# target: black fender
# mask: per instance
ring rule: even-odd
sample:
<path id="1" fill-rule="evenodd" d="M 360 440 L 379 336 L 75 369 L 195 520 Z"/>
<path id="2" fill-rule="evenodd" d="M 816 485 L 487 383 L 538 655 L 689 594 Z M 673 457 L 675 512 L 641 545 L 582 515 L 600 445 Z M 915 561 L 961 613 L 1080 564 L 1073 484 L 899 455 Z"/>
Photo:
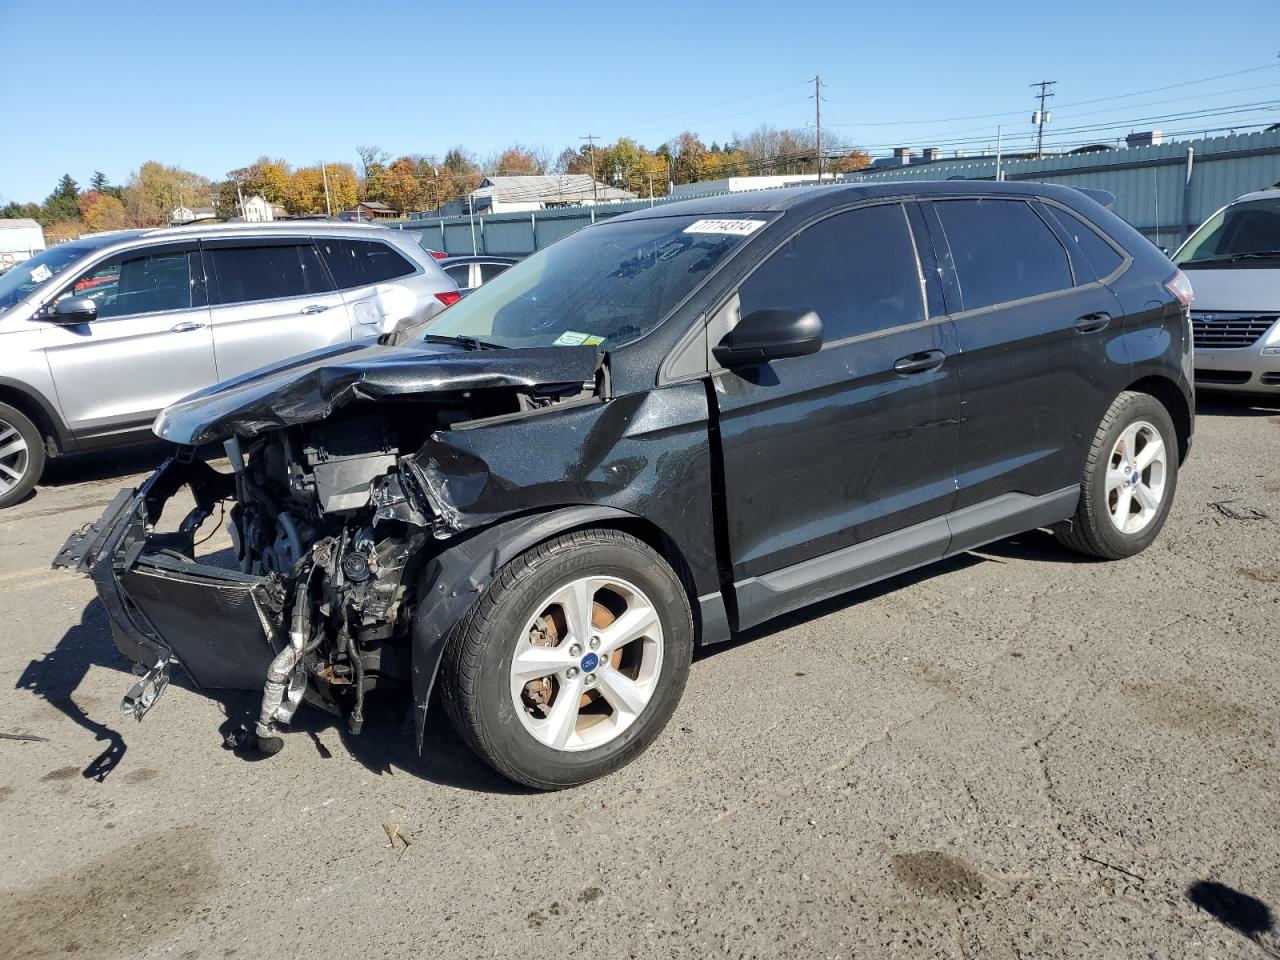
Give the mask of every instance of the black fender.
<path id="1" fill-rule="evenodd" d="M 415 732 L 419 754 L 423 749 L 427 709 L 441 661 L 447 637 L 455 625 L 487 588 L 498 571 L 510 560 L 539 543 L 570 530 L 605 521 L 634 519 L 634 515 L 617 508 L 596 505 L 569 507 L 515 517 L 485 528 L 451 545 L 427 561 L 420 575 L 411 635 L 412 679 L 415 710 Z"/>

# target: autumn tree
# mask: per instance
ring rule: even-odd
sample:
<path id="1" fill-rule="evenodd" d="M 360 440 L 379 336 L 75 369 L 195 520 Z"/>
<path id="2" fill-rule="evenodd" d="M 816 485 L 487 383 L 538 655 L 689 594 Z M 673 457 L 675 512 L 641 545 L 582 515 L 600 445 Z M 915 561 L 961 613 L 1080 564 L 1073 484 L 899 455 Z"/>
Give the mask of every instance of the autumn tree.
<path id="1" fill-rule="evenodd" d="M 79 216 L 87 232 L 98 232 L 123 229 L 129 225 L 128 218 L 124 205 L 118 198 L 94 189 L 80 194 L 78 201 Z"/>
<path id="2" fill-rule="evenodd" d="M 208 179 L 191 171 L 149 160 L 133 172 L 122 191 L 121 198 L 130 226 L 158 226 L 167 223 L 172 211 L 181 204 L 189 206 L 202 205 L 213 191 Z"/>
<path id="3" fill-rule="evenodd" d="M 402 215 L 410 210 L 422 205 L 420 201 L 422 192 L 418 177 L 418 163 L 410 156 L 402 156 L 393 161 L 388 167 L 382 181 L 381 199 Z"/>
<path id="4" fill-rule="evenodd" d="M 390 153 L 375 145 L 357 145 L 355 149 L 360 162 L 360 175 L 362 179 L 367 180 L 370 174 L 370 168 L 374 166 L 384 167 L 390 157 Z"/>
<path id="5" fill-rule="evenodd" d="M 290 175 L 285 206 L 289 213 L 297 215 L 309 215 L 325 212 L 325 199 L 324 176 L 319 166 L 298 168 Z"/>
<path id="6" fill-rule="evenodd" d="M 852 149 L 847 154 L 833 159 L 826 163 L 825 167 L 835 174 L 841 174 L 854 172 L 871 167 L 872 159 L 869 154 L 860 149 Z"/>
<path id="7" fill-rule="evenodd" d="M 493 174 L 510 175 L 528 175 L 543 174 L 547 172 L 547 163 L 536 154 L 534 150 L 516 144 L 505 149 L 488 163 L 488 168 Z"/>

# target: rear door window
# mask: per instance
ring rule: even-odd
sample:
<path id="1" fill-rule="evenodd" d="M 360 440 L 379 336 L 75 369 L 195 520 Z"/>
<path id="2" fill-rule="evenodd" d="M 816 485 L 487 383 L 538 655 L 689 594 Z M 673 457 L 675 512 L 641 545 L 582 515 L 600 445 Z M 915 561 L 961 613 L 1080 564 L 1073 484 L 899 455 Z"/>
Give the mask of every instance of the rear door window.
<path id="1" fill-rule="evenodd" d="M 1096 279 L 1103 279 L 1111 275 L 1124 261 L 1124 256 L 1079 217 L 1062 208 L 1047 204 L 1041 206 L 1060 226 L 1073 245 L 1073 251 L 1092 269 Z M 1077 277 L 1078 282 L 1088 282 L 1091 278 Z"/>
<path id="2" fill-rule="evenodd" d="M 378 241 L 346 239 L 321 238 L 316 242 L 340 289 L 347 289 L 394 280 L 415 273 L 418 267 L 388 244 Z"/>
<path id="3" fill-rule="evenodd" d="M 335 288 L 314 245 L 309 242 L 235 246 L 212 246 L 205 251 L 218 282 L 219 302 L 223 304 L 239 303 L 304 296 L 332 292 Z"/>
<path id="4" fill-rule="evenodd" d="M 457 285 L 461 289 L 466 289 L 471 286 L 470 279 L 471 264 L 457 264 L 445 268 L 446 273 Z"/>
<path id="5" fill-rule="evenodd" d="M 1037 296 L 1071 288 L 1073 280 L 1066 251 L 1050 228 L 1026 201 L 998 199 L 967 199 L 934 201 L 934 208 L 941 223 L 949 246 L 966 311 Z"/>
<path id="6" fill-rule="evenodd" d="M 919 267 L 903 206 L 895 203 L 863 208 L 832 216 L 806 228 L 777 249 L 739 288 L 741 316 L 766 308 L 812 309 L 822 320 L 825 344 L 925 320 Z"/>
<path id="7" fill-rule="evenodd" d="M 487 282 L 509 269 L 509 264 L 489 263 L 483 263 L 479 265 L 480 273 L 480 281 L 482 284 Z"/>

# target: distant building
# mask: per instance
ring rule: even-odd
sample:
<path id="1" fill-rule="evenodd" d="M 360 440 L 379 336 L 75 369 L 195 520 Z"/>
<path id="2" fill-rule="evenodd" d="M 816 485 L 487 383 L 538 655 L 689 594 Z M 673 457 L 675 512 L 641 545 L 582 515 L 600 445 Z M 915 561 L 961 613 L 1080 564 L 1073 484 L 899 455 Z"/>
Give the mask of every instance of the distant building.
<path id="1" fill-rule="evenodd" d="M 811 174 L 743 176 L 723 178 L 676 185 L 671 188 L 670 196 L 675 198 L 696 196 L 706 194 L 729 193 L 802 184 L 816 185 L 818 181 L 816 173 Z M 828 173 L 823 176 L 823 182 L 833 181 L 835 177 Z"/>
<path id="2" fill-rule="evenodd" d="M 494 176 L 486 178 L 478 189 L 468 195 L 476 213 L 489 213 L 534 211 L 568 206 L 589 205 L 599 202 L 612 202 L 638 199 L 636 194 L 610 186 L 595 180 L 589 175 L 567 175 L 552 175 Z"/>
<path id="3" fill-rule="evenodd" d="M 42 228 L 35 220 L 23 218 L 19 219 L 0 219 L 0 270 L 4 270 L 44 250 L 46 246 Z"/>
<path id="4" fill-rule="evenodd" d="M 275 219 L 275 208 L 261 196 L 257 195 L 252 197 L 238 205 L 238 211 L 241 218 L 248 222 L 269 222 Z"/>
<path id="5" fill-rule="evenodd" d="M 358 215 L 357 219 L 364 220 L 375 220 L 396 218 L 397 213 L 393 208 L 379 201 L 361 201 L 356 204 L 352 212 Z"/>
<path id="6" fill-rule="evenodd" d="M 189 223 L 200 220 L 214 219 L 217 215 L 214 207 L 201 207 L 191 208 L 181 205 L 172 210 L 170 216 L 170 223 L 174 225 Z"/>

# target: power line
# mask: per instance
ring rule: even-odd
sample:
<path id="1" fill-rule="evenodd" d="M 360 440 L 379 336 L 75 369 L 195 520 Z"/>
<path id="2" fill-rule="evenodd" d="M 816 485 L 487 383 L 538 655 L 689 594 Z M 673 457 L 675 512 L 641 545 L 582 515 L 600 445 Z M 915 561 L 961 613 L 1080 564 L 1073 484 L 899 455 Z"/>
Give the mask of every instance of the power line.
<path id="1" fill-rule="evenodd" d="M 1060 104 L 1059 109 L 1063 109 L 1128 98 L 1254 73 L 1265 70 L 1280 68 L 1280 63 L 1272 63 L 1252 68 L 1126 93 Z M 829 123 L 828 126 L 855 126 L 864 127 L 928 125 L 963 121 L 967 120 L 998 119 L 1024 115 L 1022 110 L 984 114 L 925 119 L 885 121 L 864 121 L 835 124 Z"/>

